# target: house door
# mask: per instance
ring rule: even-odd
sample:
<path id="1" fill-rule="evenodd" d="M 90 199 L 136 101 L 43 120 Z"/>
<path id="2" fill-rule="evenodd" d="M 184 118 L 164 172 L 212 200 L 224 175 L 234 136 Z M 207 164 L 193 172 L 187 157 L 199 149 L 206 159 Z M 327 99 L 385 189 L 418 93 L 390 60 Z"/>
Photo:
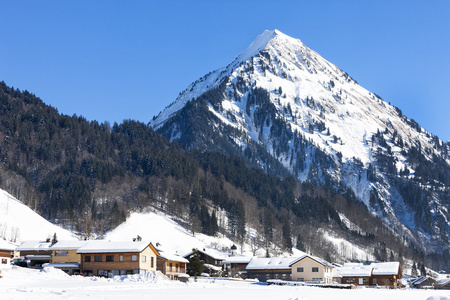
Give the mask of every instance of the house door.
<path id="1" fill-rule="evenodd" d="M 359 278 L 358 284 L 361 285 L 363 285 L 363 278 Z"/>

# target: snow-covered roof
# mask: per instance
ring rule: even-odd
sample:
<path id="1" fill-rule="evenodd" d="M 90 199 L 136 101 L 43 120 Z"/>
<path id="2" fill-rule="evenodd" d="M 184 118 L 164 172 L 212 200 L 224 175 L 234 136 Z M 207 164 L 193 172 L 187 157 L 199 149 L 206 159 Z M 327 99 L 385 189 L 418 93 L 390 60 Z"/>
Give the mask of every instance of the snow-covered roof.
<path id="1" fill-rule="evenodd" d="M 196 249 L 200 252 L 211 257 L 216 260 L 225 260 L 226 258 L 226 257 L 223 253 L 218 251 L 219 250 L 211 249 Z M 193 254 L 193 251 L 188 252 L 188 253 L 183 255 L 183 257 L 187 258 Z"/>
<path id="2" fill-rule="evenodd" d="M 189 263 L 189 261 L 183 257 L 179 256 L 179 255 L 166 252 L 162 251 L 160 251 L 160 253 L 158 256 L 158 257 L 168 261 L 173 261 L 178 262 Z"/>
<path id="3" fill-rule="evenodd" d="M 51 245 L 51 250 L 76 250 L 87 244 L 90 241 L 71 241 L 65 240 L 67 241 L 59 241 L 52 246 Z"/>
<path id="4" fill-rule="evenodd" d="M 261 269 L 289 269 L 293 262 L 297 261 L 300 257 L 277 257 L 265 258 L 253 257 L 248 264 L 246 268 L 246 269 L 250 270 Z"/>
<path id="5" fill-rule="evenodd" d="M 0 240 L 0 250 L 13 251 L 17 248 L 17 246 L 5 240 L 1 239 Z"/>
<path id="6" fill-rule="evenodd" d="M 333 265 L 325 260 L 318 257 L 313 256 L 306 254 L 297 259 L 297 260 L 292 262 L 291 265 L 292 265 L 306 258 L 309 258 L 327 267 L 334 267 Z"/>
<path id="7" fill-rule="evenodd" d="M 450 284 L 450 278 L 443 278 L 445 279 L 440 279 L 436 281 L 436 285 L 442 286 L 445 285 Z"/>
<path id="8" fill-rule="evenodd" d="M 20 246 L 15 249 L 18 251 L 49 251 L 52 249 L 49 249 L 51 245 L 51 243 L 50 242 L 36 241 L 24 241 Z"/>
<path id="9" fill-rule="evenodd" d="M 248 264 L 253 257 L 245 256 L 229 256 L 231 257 L 227 257 L 223 262 L 224 264 L 239 263 L 246 263 Z"/>
<path id="10" fill-rule="evenodd" d="M 371 266 L 373 268 L 372 275 L 394 275 L 398 274 L 399 270 L 400 264 L 399 262 L 384 262 L 380 263 L 372 263 Z"/>
<path id="11" fill-rule="evenodd" d="M 63 268 L 80 268 L 80 264 L 78 263 L 46 263 L 42 265 L 42 267 L 46 267 Z"/>
<path id="12" fill-rule="evenodd" d="M 152 243 L 146 241 L 126 242 L 122 242 L 100 241 L 96 240 L 94 241 L 90 241 L 85 245 L 81 247 L 76 252 L 80 254 L 91 253 L 112 253 L 131 252 L 135 252 L 140 253 Z"/>
<path id="13" fill-rule="evenodd" d="M 410 283 L 414 285 L 419 285 L 431 277 L 427 276 L 424 276 L 422 277 L 421 277 L 417 279 L 412 282 Z"/>
<path id="14" fill-rule="evenodd" d="M 345 265 L 339 268 L 338 267 L 337 273 L 342 277 L 370 277 L 372 273 L 372 266 L 370 265 L 356 264 L 343 264 Z"/>

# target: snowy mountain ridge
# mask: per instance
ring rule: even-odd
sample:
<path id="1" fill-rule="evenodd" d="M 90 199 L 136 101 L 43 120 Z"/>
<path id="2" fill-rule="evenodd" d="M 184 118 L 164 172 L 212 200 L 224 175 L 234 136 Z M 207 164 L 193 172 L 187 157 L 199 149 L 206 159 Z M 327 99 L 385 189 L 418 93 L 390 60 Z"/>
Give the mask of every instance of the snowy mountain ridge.
<path id="1" fill-rule="evenodd" d="M 429 163 L 438 163 L 444 174 L 450 169 L 449 146 L 422 128 L 413 120 L 407 119 L 398 108 L 393 107 L 378 96 L 362 87 L 347 74 L 296 39 L 290 37 L 276 30 L 264 32 L 227 66 L 210 73 L 191 84 L 174 102 L 150 122 L 151 126 L 170 139 L 178 139 L 189 147 L 222 151 L 229 154 L 239 153 L 269 172 L 277 162 L 301 180 L 315 181 L 333 187 L 348 186 L 366 206 L 402 235 L 406 235 L 426 249 L 439 249 L 439 245 L 450 237 L 450 228 L 448 221 L 448 197 L 437 191 L 449 191 L 444 176 L 431 174 L 425 165 Z M 191 114 L 189 122 L 196 119 L 188 110 L 195 106 L 205 105 L 195 124 L 186 124 L 187 117 Z M 423 192 L 417 199 L 407 193 L 412 180 L 421 181 L 414 186 Z M 261 156 L 262 149 L 267 152 L 267 156 Z M 425 217 L 427 224 L 420 224 Z"/>

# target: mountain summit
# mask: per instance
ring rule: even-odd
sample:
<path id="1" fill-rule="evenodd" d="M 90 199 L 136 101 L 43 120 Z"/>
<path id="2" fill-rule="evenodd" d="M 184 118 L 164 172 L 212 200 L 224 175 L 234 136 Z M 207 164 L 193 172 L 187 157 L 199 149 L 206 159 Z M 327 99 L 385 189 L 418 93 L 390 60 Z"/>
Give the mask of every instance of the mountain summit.
<path id="1" fill-rule="evenodd" d="M 300 40 L 289 37 L 277 30 L 263 32 L 227 66 L 210 73 L 192 83 L 175 101 L 149 123 L 153 128 L 171 140 L 176 139 L 187 147 L 239 155 L 249 164 L 262 168 L 267 172 L 280 176 L 293 175 L 302 181 L 309 181 L 343 193 L 353 192 L 356 201 L 362 201 L 369 210 L 380 217 L 401 236 L 425 252 L 449 250 L 450 227 L 447 210 L 450 204 L 450 171 L 449 146 L 402 114 L 401 110 L 387 103 L 377 95 L 362 87 L 346 73 L 303 44 Z"/>

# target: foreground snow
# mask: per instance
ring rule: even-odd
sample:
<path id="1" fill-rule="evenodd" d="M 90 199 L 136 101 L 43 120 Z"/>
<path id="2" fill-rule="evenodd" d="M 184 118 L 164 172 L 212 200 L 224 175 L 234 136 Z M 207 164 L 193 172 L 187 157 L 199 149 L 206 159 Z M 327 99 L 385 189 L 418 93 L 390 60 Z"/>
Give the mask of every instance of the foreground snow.
<path id="1" fill-rule="evenodd" d="M 205 279 L 200 279 L 196 282 L 184 283 L 170 281 L 151 273 L 147 275 L 116 277 L 112 279 L 80 277 L 76 276 L 70 277 L 61 271 L 50 268 L 41 271 L 21 268 L 14 268 L 2 270 L 3 279 L 0 279 L 0 299 L 128 299 L 132 298 L 139 299 L 149 298 L 154 299 L 213 299 L 217 300 L 242 299 L 284 299 L 288 300 L 301 299 L 344 299 L 348 300 L 359 299 L 369 300 L 373 299 L 446 300 L 450 300 L 450 291 L 418 290 L 397 290 L 375 289 L 368 288 L 352 290 L 341 290 L 307 287 L 267 286 L 263 284 L 238 281 L 232 281 L 209 278 Z"/>

